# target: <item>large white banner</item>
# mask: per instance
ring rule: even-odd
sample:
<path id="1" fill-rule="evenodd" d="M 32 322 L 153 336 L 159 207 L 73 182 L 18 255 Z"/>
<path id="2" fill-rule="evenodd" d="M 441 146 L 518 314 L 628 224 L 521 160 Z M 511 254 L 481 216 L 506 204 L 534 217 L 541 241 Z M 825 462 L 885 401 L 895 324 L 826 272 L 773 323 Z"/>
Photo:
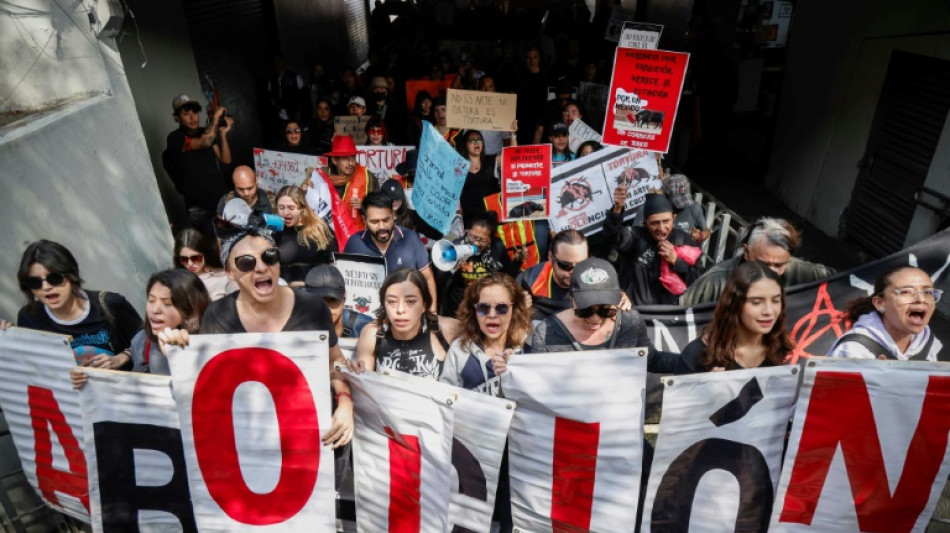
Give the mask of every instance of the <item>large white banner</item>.
<path id="1" fill-rule="evenodd" d="M 136 531 L 197 531 L 188 486 L 184 452 L 177 410 L 172 393 L 170 377 L 143 373 L 121 372 L 88 368 L 88 380 L 79 392 L 89 476 L 90 500 L 93 530 L 97 532 Z"/>
<path id="2" fill-rule="evenodd" d="M 501 465 L 508 433 L 516 406 L 513 401 L 441 383 L 435 382 L 436 386 L 444 387 L 446 394 L 457 395 L 453 428 L 452 463 L 455 473 L 451 490 L 449 516 L 450 525 L 472 532 L 488 533 L 490 529 Z M 406 373 L 385 369 L 380 373 L 425 387 L 432 387 L 434 383 L 431 379 L 417 377 Z"/>
<path id="3" fill-rule="evenodd" d="M 518 404 L 509 435 L 509 468 L 513 520 L 515 528 L 533 532 L 568 531 L 631 531 L 635 524 L 642 466 L 642 433 L 643 399 L 646 380 L 646 348 L 516 355 L 508 361 L 509 370 L 501 375 L 501 386 L 506 397 Z"/>
<path id="4" fill-rule="evenodd" d="M 335 531 L 334 457 L 331 448 L 321 444 L 321 437 L 330 427 L 331 413 L 327 332 L 286 332 L 286 333 L 193 336 L 187 349 L 170 348 L 169 361 L 185 449 L 189 481 L 197 527 L 202 531 Z"/>
<path id="5" fill-rule="evenodd" d="M 784 440 L 799 380 L 799 367 L 783 367 L 704 373 L 664 378 L 663 408 L 644 506 L 641 532 L 678 530 L 695 532 L 744 531 L 766 531 L 780 474 Z"/>
<path id="6" fill-rule="evenodd" d="M 948 438 L 950 431 L 950 364 L 942 363 L 833 359 L 820 358 L 807 362 L 769 532 L 924 532 L 949 475 Z"/>
<path id="7" fill-rule="evenodd" d="M 0 333 L 0 404 L 9 427 L 27 479 L 44 501 L 53 508 L 83 521 L 89 522 L 89 496 L 86 461 L 83 451 L 83 434 L 78 396 L 72 388 L 68 373 L 76 365 L 75 356 L 67 336 L 19 328 L 12 328 Z"/>
<path id="8" fill-rule="evenodd" d="M 442 533 L 448 530 L 448 521 L 454 406 L 458 398 L 434 381 L 429 384 L 390 378 L 370 371 L 358 375 L 346 373 L 354 399 L 356 429 L 353 444 L 357 523 L 360 532 L 408 531 L 424 533 Z"/>

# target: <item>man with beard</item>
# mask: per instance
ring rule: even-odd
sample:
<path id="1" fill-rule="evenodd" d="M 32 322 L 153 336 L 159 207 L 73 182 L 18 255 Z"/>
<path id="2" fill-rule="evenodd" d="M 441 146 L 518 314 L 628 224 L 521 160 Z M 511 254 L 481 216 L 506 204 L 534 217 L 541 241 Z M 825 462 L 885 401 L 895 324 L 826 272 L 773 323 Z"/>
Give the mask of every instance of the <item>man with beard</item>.
<path id="1" fill-rule="evenodd" d="M 381 257 L 386 259 L 387 274 L 406 267 L 419 270 L 427 280 L 429 290 L 433 297 L 432 312 L 437 312 L 437 294 L 434 276 L 430 266 L 429 256 L 418 234 L 413 231 L 395 224 L 392 198 L 384 192 L 376 191 L 368 194 L 363 200 L 361 209 L 366 225 L 366 229 L 351 236 L 344 249 L 344 253 L 350 253 Z"/>
<path id="2" fill-rule="evenodd" d="M 774 218 L 762 218 L 752 225 L 743 245 L 743 254 L 715 265 L 695 282 L 681 297 L 681 305 L 690 306 L 717 301 L 733 270 L 744 261 L 757 261 L 767 266 L 780 276 L 786 288 L 812 282 L 829 277 L 834 274 L 835 270 L 823 265 L 802 260 L 793 256 L 801 243 L 800 233 L 786 220 Z"/>
<path id="3" fill-rule="evenodd" d="M 339 135 L 333 138 L 333 150 L 323 155 L 330 157 L 331 167 L 329 177 L 332 185 L 336 190 L 342 203 L 349 206 L 349 213 L 355 223 L 358 230 L 365 229 L 365 224 L 360 208 L 364 199 L 368 193 L 379 189 L 379 181 L 369 173 L 368 169 L 356 162 L 357 150 L 351 135 Z"/>
<path id="4" fill-rule="evenodd" d="M 636 306 L 657 304 L 678 305 L 680 294 L 703 273 L 698 260 L 701 251 L 689 235 L 673 225 L 674 218 L 673 207 L 668 198 L 662 193 L 647 193 L 643 207 L 644 225 L 631 228 L 622 226 L 624 206 L 627 193 L 626 187 L 620 185 L 614 192 L 614 205 L 607 213 L 604 225 L 604 237 L 616 239 L 615 247 L 620 254 L 618 268 L 622 287 Z"/>

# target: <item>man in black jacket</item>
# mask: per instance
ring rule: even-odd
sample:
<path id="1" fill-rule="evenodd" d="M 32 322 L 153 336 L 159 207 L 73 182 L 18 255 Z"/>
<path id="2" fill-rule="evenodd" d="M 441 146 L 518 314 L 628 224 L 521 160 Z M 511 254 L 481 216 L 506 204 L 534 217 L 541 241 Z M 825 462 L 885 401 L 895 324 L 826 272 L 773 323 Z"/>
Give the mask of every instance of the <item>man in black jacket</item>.
<path id="1" fill-rule="evenodd" d="M 702 268 L 696 260 L 700 252 L 695 242 L 687 233 L 673 227 L 674 214 L 672 205 L 665 195 L 654 193 L 647 194 L 643 208 L 644 212 L 643 225 L 631 228 L 622 226 L 626 188 L 622 186 L 615 189 L 613 209 L 608 210 L 604 226 L 604 237 L 616 239 L 616 247 L 620 254 L 618 265 L 621 286 L 636 306 L 658 304 L 678 305 L 679 294 L 702 274 Z M 663 263 L 668 265 L 665 269 Z"/>

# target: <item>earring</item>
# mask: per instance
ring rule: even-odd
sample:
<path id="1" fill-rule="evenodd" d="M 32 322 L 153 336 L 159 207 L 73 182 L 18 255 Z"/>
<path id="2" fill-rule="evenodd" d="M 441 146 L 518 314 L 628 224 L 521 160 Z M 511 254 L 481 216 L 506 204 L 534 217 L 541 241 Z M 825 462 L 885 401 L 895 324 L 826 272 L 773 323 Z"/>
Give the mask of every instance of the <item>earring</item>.
<path id="1" fill-rule="evenodd" d="M 880 312 L 883 313 L 885 308 L 881 307 L 877 309 L 879 313 Z"/>

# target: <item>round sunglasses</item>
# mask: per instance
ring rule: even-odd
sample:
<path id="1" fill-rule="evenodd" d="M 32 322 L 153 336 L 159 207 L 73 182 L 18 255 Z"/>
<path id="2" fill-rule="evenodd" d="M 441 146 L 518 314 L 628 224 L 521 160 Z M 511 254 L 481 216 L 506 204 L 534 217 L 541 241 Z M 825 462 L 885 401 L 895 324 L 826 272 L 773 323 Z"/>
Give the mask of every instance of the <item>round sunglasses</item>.
<path id="1" fill-rule="evenodd" d="M 234 262 L 235 267 L 241 272 L 245 273 L 253 271 L 256 266 L 258 257 L 248 254 L 235 257 Z M 272 266 L 277 264 L 280 259 L 280 252 L 278 248 L 270 248 L 262 253 L 260 257 L 261 262 L 267 266 Z"/>
<path id="2" fill-rule="evenodd" d="M 497 315 L 505 315 L 509 313 L 511 309 L 511 304 L 505 303 L 500 303 L 493 306 L 488 303 L 477 303 L 473 305 L 476 313 L 481 316 L 485 316 L 489 314 L 493 308 Z"/>
<path id="3" fill-rule="evenodd" d="M 179 255 L 179 261 L 181 265 L 185 266 L 190 263 L 198 264 L 204 261 L 204 257 L 203 254 L 197 254 L 193 255 Z"/>
<path id="4" fill-rule="evenodd" d="M 61 286 L 66 280 L 65 274 L 59 273 L 49 273 L 45 278 L 32 276 L 25 279 L 25 286 L 30 290 L 38 290 L 42 288 L 44 280 L 51 285 L 49 286 L 56 287 Z"/>

